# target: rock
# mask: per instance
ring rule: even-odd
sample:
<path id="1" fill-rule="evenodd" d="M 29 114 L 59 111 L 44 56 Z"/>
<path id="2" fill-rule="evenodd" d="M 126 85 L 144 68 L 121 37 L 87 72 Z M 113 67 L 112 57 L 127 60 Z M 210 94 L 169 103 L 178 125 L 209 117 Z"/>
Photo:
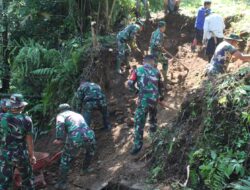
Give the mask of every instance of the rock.
<path id="1" fill-rule="evenodd" d="M 160 123 L 160 128 L 164 128 L 168 126 L 168 123 L 162 123 L 161 125 Z"/>
<path id="2" fill-rule="evenodd" d="M 146 190 L 147 188 L 145 185 L 137 183 L 137 184 L 132 185 L 131 189 L 134 190 Z"/>
<path id="3" fill-rule="evenodd" d="M 99 165 L 103 162 L 100 160 L 98 160 L 97 163 Z"/>
<path id="4" fill-rule="evenodd" d="M 127 181 L 129 180 L 124 179 L 123 178 L 120 182 L 121 185 L 129 187 L 130 185 L 131 187 L 131 182 Z"/>

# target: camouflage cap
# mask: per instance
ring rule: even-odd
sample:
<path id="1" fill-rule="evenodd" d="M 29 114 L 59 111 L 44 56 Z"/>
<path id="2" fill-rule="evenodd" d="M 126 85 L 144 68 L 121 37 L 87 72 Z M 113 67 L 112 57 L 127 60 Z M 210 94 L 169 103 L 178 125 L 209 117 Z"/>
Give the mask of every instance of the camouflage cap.
<path id="1" fill-rule="evenodd" d="M 158 26 L 160 28 L 164 26 L 166 26 L 166 22 L 164 21 L 159 21 Z"/>
<path id="2" fill-rule="evenodd" d="M 28 104 L 25 100 L 24 102 L 24 98 L 22 94 L 12 94 L 8 103 L 7 102 L 7 106 L 9 106 L 11 108 L 19 108 L 27 106 Z"/>
<path id="3" fill-rule="evenodd" d="M 64 111 L 72 109 L 71 108 L 71 106 L 69 104 L 65 103 L 61 104 L 60 104 L 58 108 L 59 113 L 60 112 Z"/>

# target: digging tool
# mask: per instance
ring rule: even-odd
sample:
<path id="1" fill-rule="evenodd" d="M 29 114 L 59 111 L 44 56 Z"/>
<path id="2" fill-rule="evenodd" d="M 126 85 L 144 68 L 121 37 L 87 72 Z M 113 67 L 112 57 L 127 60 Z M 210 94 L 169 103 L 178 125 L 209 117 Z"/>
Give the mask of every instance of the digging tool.
<path id="1" fill-rule="evenodd" d="M 165 52 L 163 53 L 168 55 L 172 58 L 175 58 L 175 56 L 173 56 L 170 52 L 163 48 L 162 47 L 162 51 Z"/>
<path id="2" fill-rule="evenodd" d="M 172 108 L 167 105 L 166 106 L 166 102 L 162 101 L 157 102 L 159 103 L 159 105 L 165 109 L 175 110 L 173 109 L 175 108 Z"/>
<path id="3" fill-rule="evenodd" d="M 172 57 L 172 59 L 176 61 L 178 64 L 183 66 L 185 71 L 187 71 L 186 76 L 185 74 L 185 79 L 187 75 L 188 75 L 189 71 L 188 67 L 182 63 L 174 56 L 169 52 L 167 50 L 163 49 L 163 50 L 165 53 L 163 54 L 166 54 Z"/>
<path id="4" fill-rule="evenodd" d="M 173 59 L 179 64 L 183 66 L 185 70 L 189 72 L 189 69 L 186 67 L 188 66 L 186 66 L 182 63 L 174 56 L 169 52 L 168 51 L 164 49 L 163 51 L 165 52 L 163 53 L 168 55 L 171 56 L 172 60 Z"/>

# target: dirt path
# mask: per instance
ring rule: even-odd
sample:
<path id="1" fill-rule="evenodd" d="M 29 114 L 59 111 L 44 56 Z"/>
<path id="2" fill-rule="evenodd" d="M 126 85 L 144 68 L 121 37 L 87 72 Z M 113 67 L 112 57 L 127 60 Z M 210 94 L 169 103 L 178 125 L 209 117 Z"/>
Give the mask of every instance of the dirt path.
<path id="1" fill-rule="evenodd" d="M 114 127 L 111 132 L 103 132 L 97 131 L 101 123 L 95 122 L 94 125 L 97 137 L 97 154 L 92 165 L 94 171 L 88 175 L 80 176 L 80 168 L 81 164 L 78 158 L 73 169 L 70 174 L 70 190 L 86 189 L 97 190 L 105 189 L 109 190 L 114 189 L 135 189 L 133 190 L 141 189 L 145 190 L 162 189 L 168 189 L 168 186 L 150 185 L 146 183 L 148 175 L 148 162 L 143 158 L 150 146 L 150 139 L 147 132 L 147 126 L 145 130 L 144 140 L 145 144 L 138 156 L 132 156 L 128 153 L 132 145 L 132 139 L 133 127 L 128 125 L 130 118 L 132 118 L 135 107 L 135 96 L 129 93 L 125 86 L 127 76 L 122 77 L 115 75 L 113 78 L 109 98 L 110 103 L 109 107 L 111 114 L 112 124 Z M 174 65 L 170 65 L 169 74 L 169 79 L 175 83 L 171 85 L 171 89 L 166 94 L 165 102 L 166 108 L 159 106 L 158 121 L 160 127 L 166 127 L 168 123 L 172 122 L 177 114 L 185 96 L 189 91 L 199 86 L 206 63 L 206 61 L 190 51 L 190 42 L 192 38 L 189 27 L 185 25 L 185 20 L 180 20 L 180 26 L 176 26 L 176 23 L 168 23 L 170 27 L 167 32 L 166 47 L 173 53 L 177 55 L 178 61 L 185 65 L 189 70 L 188 74 L 178 62 Z M 147 26 L 146 30 L 139 39 L 140 48 L 146 52 L 152 31 L 156 26 L 156 21 Z M 47 172 L 46 178 L 48 182 L 47 190 L 54 189 L 53 184 L 56 178 L 57 172 L 57 166 L 55 166 Z M 130 65 L 138 65 L 137 60 L 132 60 Z M 180 28 L 181 26 L 188 27 L 182 31 L 173 28 Z M 97 113 L 96 118 L 100 117 Z M 182 19 L 178 17 L 177 19 Z M 46 147 L 44 147 L 46 152 Z"/>

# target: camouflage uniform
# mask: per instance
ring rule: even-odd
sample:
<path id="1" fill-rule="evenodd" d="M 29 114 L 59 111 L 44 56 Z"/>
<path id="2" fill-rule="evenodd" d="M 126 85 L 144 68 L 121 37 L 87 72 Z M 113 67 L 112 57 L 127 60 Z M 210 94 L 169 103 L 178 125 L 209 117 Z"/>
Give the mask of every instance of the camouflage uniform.
<path id="1" fill-rule="evenodd" d="M 97 84 L 89 82 L 82 82 L 80 86 L 77 91 L 78 105 L 78 110 L 80 110 L 83 103 L 83 113 L 84 119 L 85 119 L 88 126 L 92 125 L 91 124 L 91 114 L 94 109 L 98 110 L 102 113 L 103 117 L 103 122 L 104 128 L 110 128 L 110 124 L 108 120 L 109 119 L 109 115 L 107 107 L 107 102 L 105 94 L 102 91 L 101 87 Z"/>
<path id="2" fill-rule="evenodd" d="M 117 36 L 118 52 L 116 70 L 118 71 L 120 68 L 122 63 L 123 63 L 127 66 L 129 66 L 129 58 L 131 51 L 131 49 L 128 43 L 132 42 L 135 47 L 136 47 L 136 45 L 135 41 L 136 35 L 139 31 L 140 29 L 140 25 L 136 24 L 131 24 L 126 27 L 126 28 L 119 32 Z"/>
<path id="3" fill-rule="evenodd" d="M 94 154 L 95 150 L 95 135 L 93 130 L 89 128 L 81 114 L 71 111 L 67 110 L 59 114 L 58 115 L 56 121 L 56 139 L 61 140 L 62 140 L 66 137 L 65 143 L 62 156 L 61 158 L 60 165 L 61 182 L 66 182 L 69 169 L 72 162 L 81 148 L 85 148 L 86 152 L 85 159 L 83 163 L 83 169 L 86 165 L 87 168 L 90 163 L 90 161 Z"/>
<path id="4" fill-rule="evenodd" d="M 157 125 L 157 121 L 156 117 L 157 113 L 157 101 L 163 97 L 162 90 L 162 85 L 160 73 L 158 69 L 149 64 L 145 64 L 132 72 L 130 79 L 128 82 L 128 85 L 131 90 L 136 90 L 139 95 L 139 101 L 138 106 L 135 112 L 135 126 L 134 143 L 134 147 L 138 148 L 139 150 L 142 146 L 143 142 L 143 133 L 147 115 L 149 112 L 150 120 L 149 118 L 149 122 L 151 125 L 150 129 L 153 133 L 156 129 Z M 135 89 L 135 84 L 136 82 L 139 89 Z"/>
<path id="5" fill-rule="evenodd" d="M 33 135 L 33 127 L 32 123 L 31 118 L 23 114 L 4 113 L 0 116 L 1 121 L 0 132 L 1 141 L 0 158 L 0 190 L 7 190 L 12 185 L 12 181 L 15 167 L 19 169 L 20 175 L 22 179 L 22 189 L 31 190 L 35 189 L 34 186 L 34 178 L 29 158 L 29 154 L 27 149 L 27 145 L 25 139 L 26 135 Z"/>
<path id="6" fill-rule="evenodd" d="M 163 70 L 162 73 L 165 81 L 167 80 L 168 62 L 168 61 L 167 57 L 164 56 L 162 51 L 164 40 L 164 34 L 160 31 L 159 27 L 157 30 L 153 32 L 151 36 L 150 45 L 149 50 L 150 48 L 150 54 L 154 56 L 155 56 L 157 62 L 160 62 L 162 65 Z"/>

